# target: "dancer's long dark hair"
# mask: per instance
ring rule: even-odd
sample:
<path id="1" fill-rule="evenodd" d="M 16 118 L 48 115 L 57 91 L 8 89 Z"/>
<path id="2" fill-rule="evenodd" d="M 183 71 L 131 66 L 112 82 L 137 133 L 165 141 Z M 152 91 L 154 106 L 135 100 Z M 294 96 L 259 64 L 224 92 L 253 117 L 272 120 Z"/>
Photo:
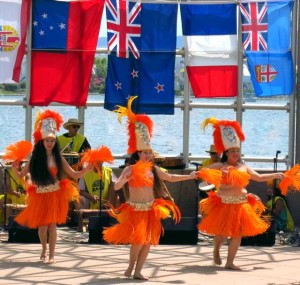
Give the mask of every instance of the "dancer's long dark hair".
<path id="1" fill-rule="evenodd" d="M 172 199 L 171 194 L 170 194 L 164 181 L 160 179 L 155 168 L 154 161 L 153 159 L 153 166 L 152 170 L 154 177 L 154 183 L 153 188 L 154 196 L 155 198 L 159 198 Z M 135 152 L 134 152 L 128 160 L 128 165 L 132 165 L 138 162 L 139 160 L 139 156 L 137 151 Z M 126 200 L 129 198 L 129 187 L 127 182 L 124 186 L 124 188 Z"/>
<path id="2" fill-rule="evenodd" d="M 51 172 L 49 170 L 47 158 L 46 150 L 43 143 L 43 140 L 41 140 L 35 144 L 30 161 L 29 170 L 33 183 L 40 186 L 45 185 L 53 184 L 55 182 L 56 178 L 52 176 Z M 62 179 L 63 173 L 62 162 L 59 145 L 57 139 L 51 153 L 53 154 L 57 169 L 57 178 L 58 180 Z"/>

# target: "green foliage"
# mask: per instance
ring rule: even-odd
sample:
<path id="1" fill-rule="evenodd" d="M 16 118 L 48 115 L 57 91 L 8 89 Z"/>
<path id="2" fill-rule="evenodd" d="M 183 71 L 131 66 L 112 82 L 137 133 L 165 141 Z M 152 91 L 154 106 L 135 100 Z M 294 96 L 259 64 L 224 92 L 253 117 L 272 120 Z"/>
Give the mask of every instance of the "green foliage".
<path id="1" fill-rule="evenodd" d="M 11 92 L 18 92 L 19 88 L 18 84 L 13 84 L 13 83 L 11 84 L 3 84 L 4 86 L 4 90 Z"/>
<path id="2" fill-rule="evenodd" d="M 96 57 L 94 61 L 94 65 L 92 71 L 92 75 L 89 88 L 89 92 L 103 94 L 105 90 L 105 80 L 107 73 L 107 58 L 102 56 L 98 57 Z"/>

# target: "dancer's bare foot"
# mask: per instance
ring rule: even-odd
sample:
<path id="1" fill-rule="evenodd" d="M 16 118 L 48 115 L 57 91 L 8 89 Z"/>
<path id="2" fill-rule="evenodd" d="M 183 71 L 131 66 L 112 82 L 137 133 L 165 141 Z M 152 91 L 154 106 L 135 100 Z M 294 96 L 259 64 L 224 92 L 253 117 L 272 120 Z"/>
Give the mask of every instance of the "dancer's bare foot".
<path id="1" fill-rule="evenodd" d="M 40 256 L 40 258 L 41 262 L 45 262 L 46 258 L 46 250 L 43 250 Z"/>
<path id="2" fill-rule="evenodd" d="M 132 273 L 132 269 L 128 268 L 124 273 L 124 276 L 128 278 L 130 278 Z"/>
<path id="3" fill-rule="evenodd" d="M 231 270 L 236 270 L 240 271 L 243 270 L 239 267 L 234 265 L 235 264 L 227 265 L 226 263 L 225 268 Z"/>
<path id="4" fill-rule="evenodd" d="M 218 265 L 221 265 L 222 263 L 221 257 L 220 256 L 220 252 L 218 250 L 214 250 L 213 253 L 214 263 Z"/>
<path id="5" fill-rule="evenodd" d="M 53 264 L 57 262 L 53 259 L 55 258 L 49 258 L 48 264 Z"/>
<path id="6" fill-rule="evenodd" d="M 144 276 L 140 273 L 135 273 L 133 277 L 134 279 L 143 280 L 149 280 L 149 277 L 146 277 Z"/>

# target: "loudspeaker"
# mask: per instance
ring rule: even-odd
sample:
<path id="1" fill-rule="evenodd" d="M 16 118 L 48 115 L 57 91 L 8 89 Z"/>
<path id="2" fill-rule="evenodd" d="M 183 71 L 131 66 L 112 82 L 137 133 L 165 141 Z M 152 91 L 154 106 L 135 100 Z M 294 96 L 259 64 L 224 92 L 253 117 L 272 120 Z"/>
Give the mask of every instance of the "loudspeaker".
<path id="1" fill-rule="evenodd" d="M 110 216 L 105 212 L 99 216 L 93 216 L 89 217 L 89 222 L 88 226 L 89 234 L 89 238 L 88 242 L 94 244 L 105 244 L 107 243 L 103 240 L 103 236 L 102 232 L 105 227 L 108 227 L 113 225 L 117 223 L 116 219 Z"/>
<path id="2" fill-rule="evenodd" d="M 17 243 L 40 243 L 40 241 L 38 235 L 38 230 L 36 229 L 30 229 L 26 227 L 22 226 L 15 222 L 14 218 L 16 217 L 14 216 L 10 216 L 8 220 L 8 242 Z"/>
<path id="3" fill-rule="evenodd" d="M 164 234 L 160 239 L 160 244 L 179 245 L 192 245 L 197 244 L 198 240 L 198 228 L 197 230 L 198 218 L 196 217 L 182 217 L 179 223 L 177 224 L 176 225 L 174 220 L 170 218 L 161 221 L 164 228 Z"/>

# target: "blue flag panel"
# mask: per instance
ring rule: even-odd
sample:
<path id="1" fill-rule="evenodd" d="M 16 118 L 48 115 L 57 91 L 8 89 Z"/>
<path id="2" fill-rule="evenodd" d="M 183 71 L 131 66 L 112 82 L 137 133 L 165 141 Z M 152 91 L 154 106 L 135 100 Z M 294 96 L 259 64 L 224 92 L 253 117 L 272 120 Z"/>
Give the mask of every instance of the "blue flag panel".
<path id="1" fill-rule="evenodd" d="M 248 68 L 250 73 L 256 95 L 261 96 L 289 95 L 293 93 L 294 83 L 294 70 L 291 50 L 291 13 L 294 1 L 278 1 L 276 2 L 251 2 L 239 4 L 242 17 L 242 23 L 243 45 L 247 59 Z"/>
<path id="2" fill-rule="evenodd" d="M 104 108 L 111 110 L 116 109 L 116 105 L 127 105 L 127 97 L 136 95 L 138 96 L 133 105 L 133 111 L 137 113 L 154 114 L 174 114 L 174 77 L 176 42 L 177 4 L 144 4 L 119 0 L 108 0 L 106 4 L 108 39 L 108 47 L 110 52 L 108 56 L 108 71 L 106 81 L 105 101 Z"/>

